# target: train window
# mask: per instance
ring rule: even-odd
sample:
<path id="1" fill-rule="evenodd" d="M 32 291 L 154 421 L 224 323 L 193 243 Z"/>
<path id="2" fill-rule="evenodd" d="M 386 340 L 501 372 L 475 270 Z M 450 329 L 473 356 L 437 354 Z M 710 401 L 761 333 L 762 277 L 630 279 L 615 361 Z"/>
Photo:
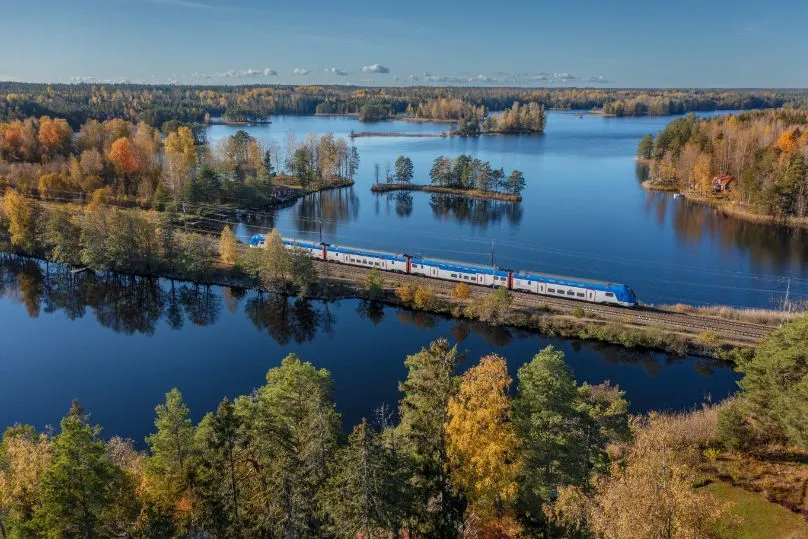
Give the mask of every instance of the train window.
<path id="1" fill-rule="evenodd" d="M 575 296 L 575 292 L 571 290 L 569 290 L 568 292 L 567 290 L 567 295 L 570 296 Z"/>
<path id="2" fill-rule="evenodd" d="M 608 297 L 614 297 L 614 294 L 610 292 L 606 292 L 606 294 L 604 294 Z"/>
<path id="3" fill-rule="evenodd" d="M 449 277 L 453 278 L 457 278 L 457 274 L 453 273 L 449 275 L 451 276 Z"/>
<path id="4" fill-rule="evenodd" d="M 555 293 L 555 289 L 551 288 L 549 288 L 546 290 L 550 293 Z"/>
<path id="5" fill-rule="evenodd" d="M 584 295 L 586 294 L 578 292 L 580 293 L 577 293 L 577 297 L 581 297 L 582 298 L 586 296 Z"/>

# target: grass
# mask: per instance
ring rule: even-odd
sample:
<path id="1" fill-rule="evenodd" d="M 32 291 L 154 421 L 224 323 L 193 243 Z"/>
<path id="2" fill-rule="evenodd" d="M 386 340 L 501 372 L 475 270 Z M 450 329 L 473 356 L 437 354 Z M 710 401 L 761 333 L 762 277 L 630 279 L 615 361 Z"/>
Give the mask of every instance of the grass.
<path id="1" fill-rule="evenodd" d="M 805 313 L 800 310 L 789 312 L 767 309 L 743 308 L 737 308 L 719 305 L 713 306 L 703 306 L 699 307 L 683 304 L 674 304 L 672 305 L 663 305 L 659 306 L 660 309 L 672 311 L 681 313 L 715 317 L 730 320 L 760 324 L 765 325 L 776 325 L 796 319 Z"/>
<path id="2" fill-rule="evenodd" d="M 798 515 L 779 505 L 770 502 L 762 496 L 731 485 L 722 481 L 716 481 L 701 488 L 706 492 L 710 493 L 720 501 L 732 504 L 718 532 L 719 537 L 729 539 L 756 539 L 760 538 L 787 539 L 808 538 L 808 522 Z"/>

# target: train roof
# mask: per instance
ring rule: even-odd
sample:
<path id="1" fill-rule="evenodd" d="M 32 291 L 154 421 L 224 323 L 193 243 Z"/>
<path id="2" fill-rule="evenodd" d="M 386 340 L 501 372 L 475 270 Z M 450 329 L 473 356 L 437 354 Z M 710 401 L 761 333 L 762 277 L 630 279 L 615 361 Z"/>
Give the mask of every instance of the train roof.
<path id="1" fill-rule="evenodd" d="M 465 272 L 491 274 L 501 276 L 507 276 L 507 270 L 490 266 L 469 264 L 465 264 L 461 262 L 430 258 L 426 258 L 412 257 L 413 263 L 426 263 L 430 265 L 436 266 L 442 269 Z"/>
<path id="2" fill-rule="evenodd" d="M 402 262 L 406 261 L 404 255 L 401 255 L 383 251 L 378 251 L 376 250 L 337 245 L 328 245 L 328 250 L 334 252 L 376 257 L 388 260 L 402 261 Z"/>
<path id="3" fill-rule="evenodd" d="M 522 271 L 514 271 L 514 278 L 517 278 L 530 281 L 538 281 L 571 286 L 578 286 L 583 284 L 585 286 L 593 286 L 606 288 L 625 287 L 625 284 L 589 279 L 584 279 L 558 275 L 541 273 Z"/>

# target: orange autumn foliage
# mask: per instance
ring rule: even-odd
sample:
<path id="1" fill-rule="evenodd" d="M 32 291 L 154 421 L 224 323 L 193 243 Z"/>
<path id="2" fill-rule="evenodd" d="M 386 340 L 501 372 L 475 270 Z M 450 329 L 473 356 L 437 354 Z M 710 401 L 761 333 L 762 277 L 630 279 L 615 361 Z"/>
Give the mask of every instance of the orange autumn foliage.
<path id="1" fill-rule="evenodd" d="M 121 137 L 114 141 L 111 146 L 107 156 L 114 166 L 117 172 L 124 174 L 130 174 L 136 172 L 140 165 L 140 160 L 135 147 L 129 138 Z"/>
<path id="2" fill-rule="evenodd" d="M 72 138 L 73 132 L 68 123 L 63 119 L 53 119 L 44 115 L 39 121 L 38 139 L 43 153 L 51 155 L 63 152 L 68 148 Z"/>

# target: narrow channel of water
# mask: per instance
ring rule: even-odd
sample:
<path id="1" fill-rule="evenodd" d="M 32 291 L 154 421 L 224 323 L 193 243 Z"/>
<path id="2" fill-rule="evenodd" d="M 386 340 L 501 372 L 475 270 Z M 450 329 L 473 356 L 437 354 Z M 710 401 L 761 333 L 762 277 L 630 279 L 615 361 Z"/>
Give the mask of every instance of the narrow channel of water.
<path id="1" fill-rule="evenodd" d="M 0 429 L 17 422 L 55 426 L 74 398 L 78 398 L 105 429 L 105 434 L 129 437 L 140 443 L 153 428 L 153 408 L 173 386 L 181 389 L 197 421 L 223 398 L 246 394 L 264 381 L 266 371 L 291 352 L 333 373 L 335 398 L 347 429 L 383 403 L 395 404 L 400 397 L 396 386 L 406 375 L 403 359 L 435 339 L 445 336 L 469 354 L 463 370 L 483 355 L 494 352 L 507 356 L 512 373 L 548 344 L 563 351 L 578 380 L 596 384 L 608 379 L 625 390 L 634 413 L 655 409 L 687 409 L 710 399 L 719 400 L 734 391 L 736 374 L 725 364 L 692 357 L 681 358 L 602 344 L 542 337 L 538 335 L 351 300 L 329 302 L 300 300 L 220 287 L 206 287 L 114 275 L 72 274 L 59 267 L 8 257 L 0 258 L 0 319 L 3 323 L 0 359 Z"/>

